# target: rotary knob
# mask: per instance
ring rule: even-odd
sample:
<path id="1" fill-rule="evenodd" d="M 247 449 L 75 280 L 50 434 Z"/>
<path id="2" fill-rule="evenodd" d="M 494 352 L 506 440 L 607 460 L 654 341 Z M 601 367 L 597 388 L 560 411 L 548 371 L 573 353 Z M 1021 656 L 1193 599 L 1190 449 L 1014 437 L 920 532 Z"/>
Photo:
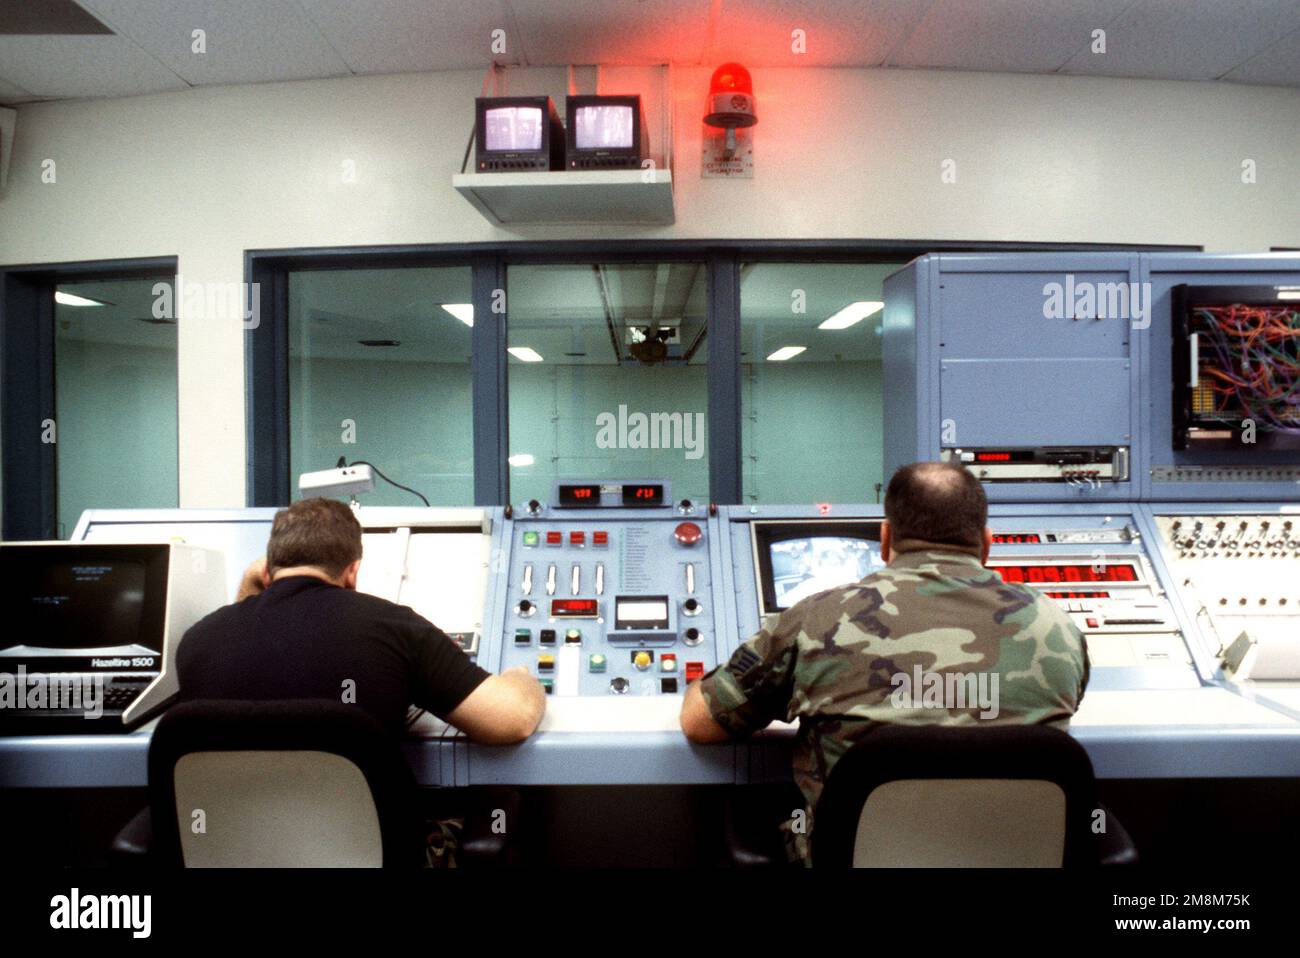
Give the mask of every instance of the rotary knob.
<path id="1" fill-rule="evenodd" d="M 699 542 L 703 535 L 702 531 L 698 524 L 691 522 L 682 522 L 676 526 L 673 534 L 676 541 L 685 546 L 689 547 L 693 546 Z"/>

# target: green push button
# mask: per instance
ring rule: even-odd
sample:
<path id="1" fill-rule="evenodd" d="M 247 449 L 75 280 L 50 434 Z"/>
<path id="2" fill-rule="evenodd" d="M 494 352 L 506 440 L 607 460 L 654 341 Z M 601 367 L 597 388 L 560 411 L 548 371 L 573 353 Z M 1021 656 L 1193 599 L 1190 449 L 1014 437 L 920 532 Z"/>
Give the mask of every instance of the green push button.
<path id="1" fill-rule="evenodd" d="M 539 682 L 547 695 L 552 694 L 553 688 L 553 680 L 548 678 L 541 678 Z"/>
<path id="2" fill-rule="evenodd" d="M 539 542 L 539 533 L 535 531 L 525 531 L 522 538 L 522 542 L 525 547 L 536 547 Z"/>
<path id="3" fill-rule="evenodd" d="M 606 657 L 602 654 L 593 654 L 589 656 L 589 671 L 595 673 L 600 673 L 606 671 Z"/>
<path id="4" fill-rule="evenodd" d="M 517 628 L 514 634 L 516 645 L 527 645 L 531 643 L 532 634 L 530 629 L 524 628 Z"/>

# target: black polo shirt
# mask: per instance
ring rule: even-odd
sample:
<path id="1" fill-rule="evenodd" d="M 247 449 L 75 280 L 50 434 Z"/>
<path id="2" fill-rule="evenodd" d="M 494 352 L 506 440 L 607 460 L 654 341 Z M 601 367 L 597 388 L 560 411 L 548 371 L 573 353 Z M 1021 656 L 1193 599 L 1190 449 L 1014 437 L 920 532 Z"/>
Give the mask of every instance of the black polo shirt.
<path id="1" fill-rule="evenodd" d="M 276 699 L 319 698 L 355 702 L 395 733 L 402 733 L 410 703 L 445 719 L 489 674 L 470 660 L 442 631 L 408 608 L 368 594 L 345 589 L 311 576 L 291 576 L 274 581 L 267 591 L 213 612 L 188 629 L 176 653 L 181 699 Z"/>

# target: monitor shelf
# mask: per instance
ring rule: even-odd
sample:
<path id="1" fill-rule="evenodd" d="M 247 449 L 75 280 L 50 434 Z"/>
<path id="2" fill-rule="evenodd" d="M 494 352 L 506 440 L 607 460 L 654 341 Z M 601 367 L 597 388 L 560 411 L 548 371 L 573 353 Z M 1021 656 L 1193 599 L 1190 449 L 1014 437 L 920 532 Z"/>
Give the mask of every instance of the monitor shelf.
<path id="1" fill-rule="evenodd" d="M 671 171 L 616 170 L 612 171 L 572 171 L 513 173 L 457 174 L 453 176 L 453 187 L 494 225 L 503 226 L 530 224 L 672 224 L 675 220 Z"/>

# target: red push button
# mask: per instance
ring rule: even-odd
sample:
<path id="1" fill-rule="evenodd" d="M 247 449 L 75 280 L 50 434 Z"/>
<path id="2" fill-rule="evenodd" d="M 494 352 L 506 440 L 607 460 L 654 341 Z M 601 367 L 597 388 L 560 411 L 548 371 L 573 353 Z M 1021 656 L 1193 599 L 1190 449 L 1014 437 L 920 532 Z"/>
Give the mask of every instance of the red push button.
<path id="1" fill-rule="evenodd" d="M 696 523 L 692 522 L 682 522 L 674 529 L 674 538 L 680 543 L 686 546 L 694 546 L 702 537 L 702 531 Z"/>
<path id="2" fill-rule="evenodd" d="M 1091 629 L 1095 629 L 1099 628 L 1099 624 L 1097 619 L 1091 617 L 1086 619 L 1086 626 Z"/>
<path id="3" fill-rule="evenodd" d="M 562 545 L 563 539 L 563 534 L 559 531 L 548 531 L 546 534 L 546 541 L 548 546 L 558 546 Z"/>
<path id="4" fill-rule="evenodd" d="M 688 683 L 702 678 L 704 674 L 704 663 L 700 661 L 691 661 L 685 663 L 684 675 Z"/>
<path id="5" fill-rule="evenodd" d="M 593 531 L 592 542 L 593 546 L 606 546 L 608 543 L 608 531 Z"/>
<path id="6" fill-rule="evenodd" d="M 569 541 L 571 546 L 581 547 L 585 545 L 585 532 L 581 531 L 570 531 Z"/>

